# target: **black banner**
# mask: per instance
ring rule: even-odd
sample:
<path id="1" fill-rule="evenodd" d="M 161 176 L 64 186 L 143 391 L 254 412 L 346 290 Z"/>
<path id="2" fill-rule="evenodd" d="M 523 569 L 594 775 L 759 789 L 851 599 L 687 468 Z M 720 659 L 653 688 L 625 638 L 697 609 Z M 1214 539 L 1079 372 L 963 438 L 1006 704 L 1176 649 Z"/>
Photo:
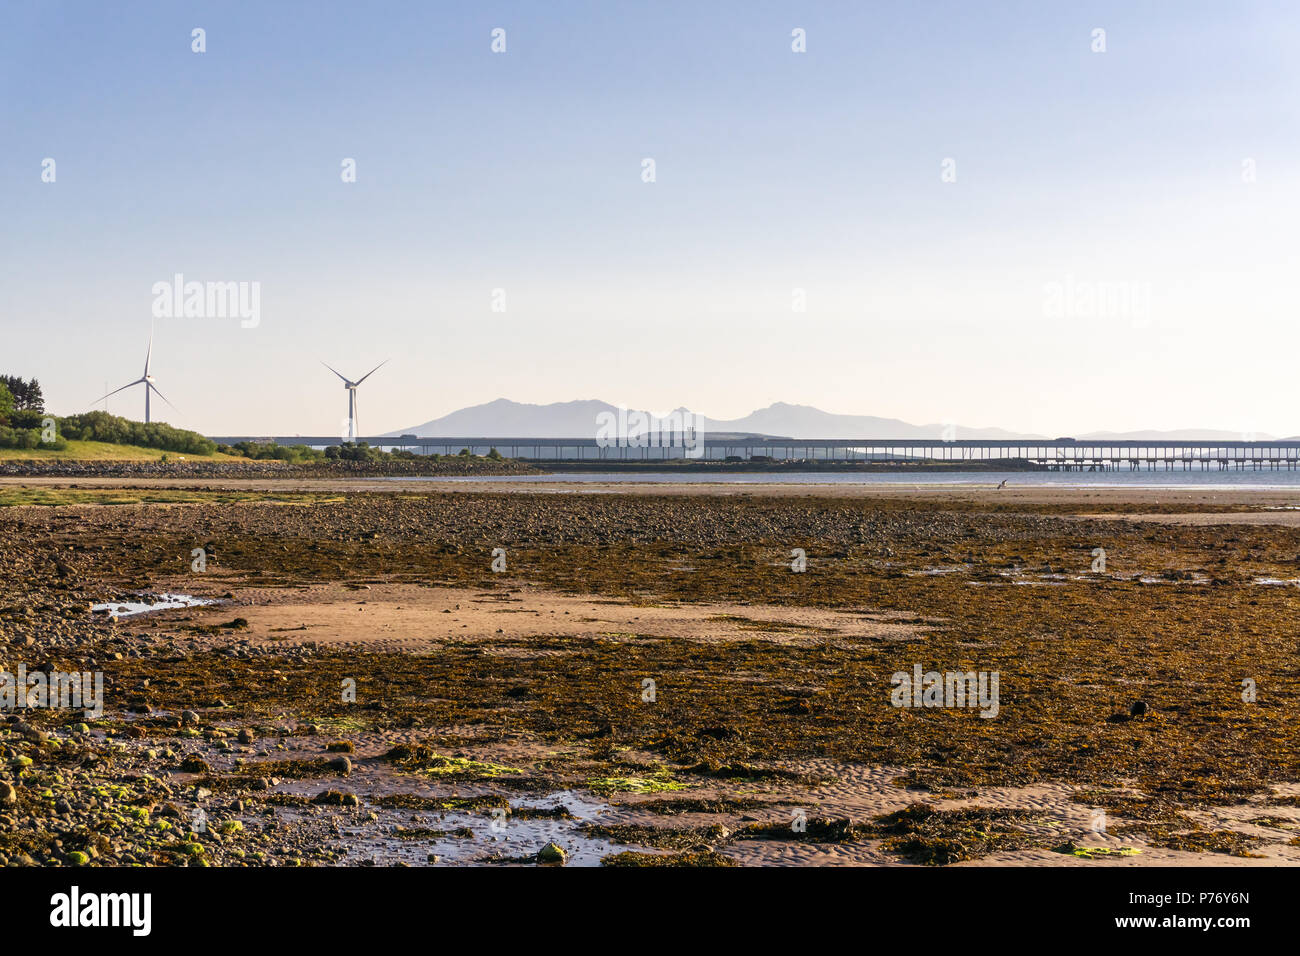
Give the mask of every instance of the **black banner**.
<path id="1" fill-rule="evenodd" d="M 785 869 L 597 871 L 593 868 L 422 868 L 132 869 L 10 868 L 0 871 L 0 889 L 25 939 L 112 939 L 127 946 L 203 940 L 214 917 L 257 930 L 259 936 L 305 944 L 373 940 L 376 931 L 418 933 L 437 923 L 560 937 L 593 930 L 656 932 L 706 921 L 731 924 L 730 935 L 751 921 L 765 933 L 847 930 L 888 934 L 895 928 L 947 940 L 1040 938 L 1181 937 L 1194 933 L 1225 944 L 1255 929 L 1281 926 L 1282 873 L 1274 868 L 1107 868 Z"/>

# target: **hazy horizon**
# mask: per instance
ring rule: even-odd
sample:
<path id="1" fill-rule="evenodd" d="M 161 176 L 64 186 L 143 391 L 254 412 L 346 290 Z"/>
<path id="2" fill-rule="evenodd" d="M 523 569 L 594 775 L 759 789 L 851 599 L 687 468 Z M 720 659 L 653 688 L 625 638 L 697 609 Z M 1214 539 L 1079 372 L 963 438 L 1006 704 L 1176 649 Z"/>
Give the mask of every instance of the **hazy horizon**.
<path id="1" fill-rule="evenodd" d="M 635 8 L 492 2 L 464 10 L 394 4 L 285 3 L 271 9 L 141 3 L 122 10 L 75 2 L 9 9 L 0 43 L 4 130 L 0 295 L 7 345 L 0 372 L 39 378 L 53 412 L 89 411 L 100 394 L 139 377 L 152 322 L 156 384 L 180 412 L 154 402 L 155 418 L 210 434 L 332 434 L 346 411 L 345 391 L 321 360 L 353 377 L 391 358 L 359 391 L 361 432 L 377 435 L 503 396 L 536 405 L 587 397 L 644 409 L 688 408 L 730 420 L 780 401 L 850 414 L 1054 435 L 1191 428 L 1296 435 L 1293 394 L 1297 283 L 1288 242 L 1300 195 L 1295 109 L 1300 12 L 1274 3 L 1080 4 L 1059 10 L 1012 2 L 989 12 L 953 2 L 767 7 L 673 3 Z M 154 285 L 179 273 L 196 282 L 258 282 L 259 318 L 153 318 Z M 110 399 L 110 411 L 139 418 L 144 399 L 133 390 Z M 205 29 L 206 52 L 192 53 L 192 29 Z M 491 52 L 495 28 L 506 30 L 506 52 Z M 793 30 L 806 31 L 806 53 L 791 50 Z M 57 161 L 55 182 L 41 181 L 46 158 Z M 339 176 L 347 158 L 356 159 L 356 182 Z M 642 181 L 643 159 L 655 160 L 655 182 Z"/>

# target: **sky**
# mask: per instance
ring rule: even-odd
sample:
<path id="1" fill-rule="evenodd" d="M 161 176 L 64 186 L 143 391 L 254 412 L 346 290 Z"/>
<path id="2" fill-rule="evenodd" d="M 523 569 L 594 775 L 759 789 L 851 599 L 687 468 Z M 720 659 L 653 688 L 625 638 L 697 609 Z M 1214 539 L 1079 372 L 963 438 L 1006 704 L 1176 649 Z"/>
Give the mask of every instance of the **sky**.
<path id="1" fill-rule="evenodd" d="M 155 403 L 155 417 L 212 435 L 336 434 L 347 412 L 345 391 L 322 361 L 353 377 L 389 359 L 358 391 L 361 433 L 393 431 L 498 397 L 537 403 L 593 398 L 656 411 L 682 406 L 725 420 L 781 400 L 831 411 L 1047 434 L 1195 427 L 1287 435 L 1300 434 L 1300 284 L 1295 225 L 1300 216 L 1300 6 L 1292 2 L 897 2 L 187 3 L 9 3 L 0 16 L 0 372 L 39 378 L 54 413 L 89 411 L 102 393 L 140 376 L 152 326 L 155 382 L 176 410 Z M 257 321 L 213 314 L 157 316 L 155 283 L 258 283 Z M 109 398 L 113 413 L 142 417 L 139 388 Z"/>

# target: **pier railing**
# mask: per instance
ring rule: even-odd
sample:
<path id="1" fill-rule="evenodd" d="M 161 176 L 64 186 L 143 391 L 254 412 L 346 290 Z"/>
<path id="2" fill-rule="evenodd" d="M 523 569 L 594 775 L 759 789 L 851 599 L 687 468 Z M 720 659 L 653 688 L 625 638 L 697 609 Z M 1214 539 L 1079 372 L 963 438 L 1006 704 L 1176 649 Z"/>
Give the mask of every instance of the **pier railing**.
<path id="1" fill-rule="evenodd" d="M 1184 470 L 1201 469 L 1294 470 L 1300 462 L 1300 440 L 1266 441 L 1168 441 L 1014 440 L 872 439 L 802 439 L 745 437 L 701 438 L 684 446 L 681 441 L 640 446 L 632 443 L 609 445 L 592 438 L 466 437 L 374 437 L 359 439 L 386 449 L 404 449 L 424 454 L 455 455 L 464 449 L 481 456 L 494 448 L 505 457 L 543 462 L 647 462 L 688 458 L 712 461 L 756 461 L 830 463 L 975 463 L 1018 462 L 1049 470 Z M 220 444 L 251 440 L 322 447 L 341 444 L 340 438 L 327 436 L 213 437 Z"/>

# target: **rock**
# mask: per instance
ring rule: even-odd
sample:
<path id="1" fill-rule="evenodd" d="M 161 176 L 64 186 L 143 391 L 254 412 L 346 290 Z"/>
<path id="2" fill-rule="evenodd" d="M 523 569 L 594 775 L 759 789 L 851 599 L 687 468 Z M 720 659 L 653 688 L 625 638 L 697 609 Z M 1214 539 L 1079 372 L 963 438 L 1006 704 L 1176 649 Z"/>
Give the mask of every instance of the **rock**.
<path id="1" fill-rule="evenodd" d="M 565 850 L 553 842 L 549 842 L 537 853 L 537 859 L 539 863 L 557 863 L 562 864 L 566 862 L 567 856 Z"/>
<path id="2" fill-rule="evenodd" d="M 246 745 L 251 745 L 256 739 L 254 734 L 249 728 L 244 728 L 239 732 L 238 739 L 239 743 Z"/>
<path id="3" fill-rule="evenodd" d="M 39 744 L 46 742 L 48 739 L 48 734 L 44 731 L 27 724 L 23 723 L 17 725 L 15 729 L 26 739 L 32 742 Z"/>
<path id="4" fill-rule="evenodd" d="M 11 806 L 17 803 L 16 791 L 12 785 L 4 781 L 0 781 L 0 806 Z"/>
<path id="5" fill-rule="evenodd" d="M 182 712 L 181 719 L 183 725 L 192 725 L 200 723 L 200 718 L 198 714 L 191 710 L 186 710 Z"/>
<path id="6" fill-rule="evenodd" d="M 337 756 L 329 761 L 329 768 L 340 775 L 345 776 L 350 775 L 352 768 L 352 762 L 347 756 Z"/>
<path id="7" fill-rule="evenodd" d="M 183 759 L 180 766 L 181 770 L 188 773 L 210 773 L 210 767 L 204 759 L 196 754 L 190 754 Z"/>
<path id="8" fill-rule="evenodd" d="M 1150 709 L 1148 705 L 1145 701 L 1139 700 L 1134 703 L 1130 709 L 1130 716 L 1135 717 L 1140 717 L 1148 715 Z"/>
<path id="9" fill-rule="evenodd" d="M 359 807 L 359 799 L 355 794 L 347 793 L 331 789 L 321 792 L 311 801 L 318 805 L 328 805 L 348 807 Z"/>

